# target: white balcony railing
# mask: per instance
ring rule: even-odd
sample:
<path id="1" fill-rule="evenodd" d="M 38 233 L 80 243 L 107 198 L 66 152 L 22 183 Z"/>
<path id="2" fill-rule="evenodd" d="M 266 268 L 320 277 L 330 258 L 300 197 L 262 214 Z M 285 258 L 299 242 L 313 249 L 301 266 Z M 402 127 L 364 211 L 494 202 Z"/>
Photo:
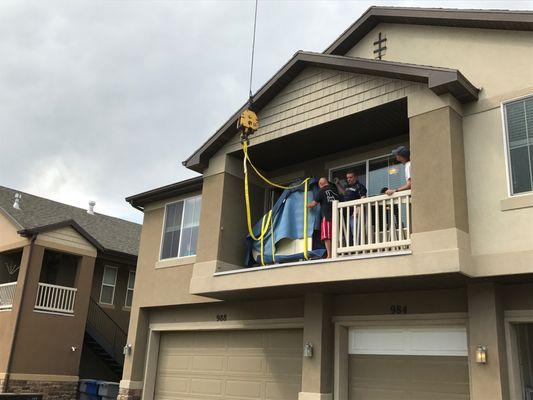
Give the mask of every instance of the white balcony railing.
<path id="1" fill-rule="evenodd" d="M 69 287 L 55 285 L 43 283 L 38 283 L 38 289 L 35 310 L 68 314 L 73 314 L 77 289 Z"/>
<path id="2" fill-rule="evenodd" d="M 0 310 L 10 310 L 12 307 L 17 282 L 8 283 L 0 284 Z"/>
<path id="3" fill-rule="evenodd" d="M 411 191 L 401 191 L 390 196 L 383 195 L 345 202 L 334 202 L 333 207 L 332 223 L 333 227 L 332 253 L 334 258 L 340 256 L 409 250 L 411 243 Z"/>

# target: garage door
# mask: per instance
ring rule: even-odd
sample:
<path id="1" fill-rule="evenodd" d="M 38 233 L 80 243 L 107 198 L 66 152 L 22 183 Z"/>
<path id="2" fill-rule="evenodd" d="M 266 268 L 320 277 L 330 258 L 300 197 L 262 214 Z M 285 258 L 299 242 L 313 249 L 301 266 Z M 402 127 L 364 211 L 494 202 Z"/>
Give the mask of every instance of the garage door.
<path id="1" fill-rule="evenodd" d="M 229 399 L 250 400 L 297 400 L 301 385 L 302 349 L 302 330 L 257 330 L 255 331 L 238 331 L 161 333 L 155 392 L 155 400 Z"/>
<path id="2" fill-rule="evenodd" d="M 431 328 L 407 328 L 351 329 L 349 348 L 349 388 L 350 400 L 469 400 L 469 379 L 466 330 L 460 327 L 433 327 Z"/>

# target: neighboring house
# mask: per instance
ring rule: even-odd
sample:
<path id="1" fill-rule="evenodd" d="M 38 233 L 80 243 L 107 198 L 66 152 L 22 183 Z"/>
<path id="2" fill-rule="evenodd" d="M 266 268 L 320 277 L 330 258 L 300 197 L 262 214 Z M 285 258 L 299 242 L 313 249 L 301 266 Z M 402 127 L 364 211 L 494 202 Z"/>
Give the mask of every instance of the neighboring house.
<path id="1" fill-rule="evenodd" d="M 45 399 L 75 399 L 79 377 L 119 381 L 124 359 L 123 352 L 128 327 L 141 225 L 67 205 L 0 186 L 0 392 L 24 392 L 45 393 Z"/>
<path id="2" fill-rule="evenodd" d="M 126 357 L 120 399 L 298 399 L 302 400 L 433 399 L 523 399 L 533 391 L 533 127 L 533 12 L 372 7 L 321 54 L 298 51 L 253 97 L 261 128 L 250 138 L 250 158 L 272 181 L 287 182 L 310 176 L 341 176 L 349 169 L 356 169 L 369 190 L 369 198 L 334 206 L 333 258 L 245 268 L 246 226 L 241 143 L 235 121 L 244 108 L 238 111 L 183 164 L 203 176 L 130 197 L 126 200 L 144 213 L 135 290 L 128 339 L 132 352 Z M 413 189 L 388 196 L 379 194 L 384 186 L 398 187 L 405 171 L 389 154 L 399 144 L 411 147 Z M 260 220 L 271 197 L 271 188 L 254 178 L 250 185 L 254 223 Z M 356 214 L 356 242 L 346 245 L 347 219 Z"/>

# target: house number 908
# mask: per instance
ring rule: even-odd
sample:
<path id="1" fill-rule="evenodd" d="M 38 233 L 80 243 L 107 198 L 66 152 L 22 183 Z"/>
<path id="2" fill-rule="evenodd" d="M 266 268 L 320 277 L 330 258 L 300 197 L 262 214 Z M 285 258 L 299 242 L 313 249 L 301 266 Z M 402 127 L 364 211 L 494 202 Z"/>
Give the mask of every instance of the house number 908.
<path id="1" fill-rule="evenodd" d="M 407 306 L 405 305 L 393 305 L 389 307 L 392 314 L 407 314 Z"/>

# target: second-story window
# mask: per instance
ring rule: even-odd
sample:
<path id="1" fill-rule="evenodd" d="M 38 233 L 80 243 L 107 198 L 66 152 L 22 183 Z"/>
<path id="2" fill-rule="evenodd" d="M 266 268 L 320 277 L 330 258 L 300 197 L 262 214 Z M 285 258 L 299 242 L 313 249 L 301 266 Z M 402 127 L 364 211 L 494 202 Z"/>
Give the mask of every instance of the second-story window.
<path id="1" fill-rule="evenodd" d="M 104 268 L 102 283 L 100 298 L 100 303 L 105 304 L 112 305 L 114 302 L 114 297 L 117 278 L 118 267 L 106 266 Z"/>
<path id="2" fill-rule="evenodd" d="M 129 271 L 128 281 L 127 285 L 125 303 L 125 307 L 131 307 L 132 303 L 134 286 L 135 278 L 135 271 Z"/>
<path id="3" fill-rule="evenodd" d="M 161 252 L 161 259 L 184 257 L 195 255 L 198 236 L 199 219 L 201 206 L 201 197 L 197 196 L 169 204 L 166 207 Z"/>
<path id="4" fill-rule="evenodd" d="M 507 103 L 504 108 L 505 112 L 506 131 L 509 155 L 509 169 L 512 194 L 528 192 L 533 190 L 533 96 L 524 99 Z"/>

